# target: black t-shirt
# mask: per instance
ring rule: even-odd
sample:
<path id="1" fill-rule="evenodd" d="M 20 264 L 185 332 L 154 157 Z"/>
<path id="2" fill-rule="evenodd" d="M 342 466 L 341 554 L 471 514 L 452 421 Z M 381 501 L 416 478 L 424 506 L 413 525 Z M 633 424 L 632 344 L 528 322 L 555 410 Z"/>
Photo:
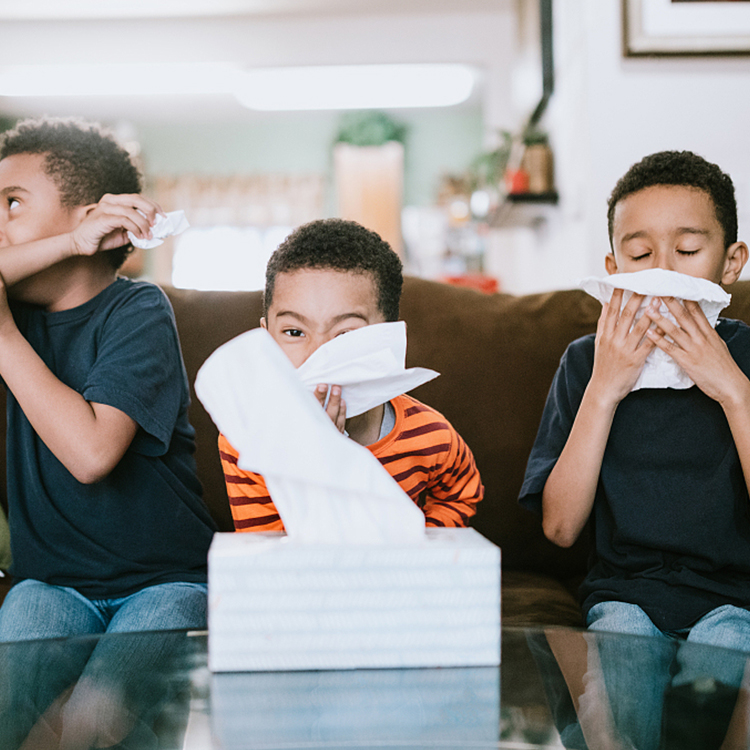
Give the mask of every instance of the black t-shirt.
<path id="1" fill-rule="evenodd" d="M 215 526 L 203 502 L 194 459 L 194 431 L 188 421 L 189 390 L 172 310 L 164 293 L 152 284 L 120 278 L 89 302 L 72 309 L 52 313 L 29 305 L 13 304 L 13 312 L 22 333 L 56 376 L 91 402 L 106 404 L 122 410 L 138 423 L 138 431 L 122 460 L 104 480 L 90 485 L 80 484 L 39 439 L 12 394 L 8 391 L 8 431 L 7 452 L 9 519 L 13 560 L 11 572 L 17 578 L 31 578 L 57 585 L 72 586 L 91 599 L 125 596 L 149 585 L 174 581 L 201 582 L 207 581 L 207 553 Z"/>
<path id="2" fill-rule="evenodd" d="M 592 564 L 581 589 L 584 614 L 600 601 L 622 601 L 639 605 L 662 631 L 689 627 L 709 611 L 724 604 L 750 607 L 750 528 L 748 491 L 732 435 L 721 406 L 695 386 L 688 389 L 642 389 L 628 394 L 618 405 L 605 451 L 592 514 L 594 545 Z M 594 335 L 573 342 L 564 355 L 549 394 L 520 495 L 521 505 L 540 513 L 543 487 L 567 440 L 593 367 Z M 750 374 L 750 328 L 740 321 L 721 319 L 716 329 L 745 375 Z"/>

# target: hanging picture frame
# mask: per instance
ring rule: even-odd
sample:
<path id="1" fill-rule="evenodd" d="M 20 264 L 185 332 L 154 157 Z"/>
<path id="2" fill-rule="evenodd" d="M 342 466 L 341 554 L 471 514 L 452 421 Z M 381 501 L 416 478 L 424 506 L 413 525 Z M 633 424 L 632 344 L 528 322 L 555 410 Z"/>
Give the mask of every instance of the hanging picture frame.
<path id="1" fill-rule="evenodd" d="M 623 0 L 624 55 L 629 56 L 665 56 L 750 55 L 750 0 Z"/>

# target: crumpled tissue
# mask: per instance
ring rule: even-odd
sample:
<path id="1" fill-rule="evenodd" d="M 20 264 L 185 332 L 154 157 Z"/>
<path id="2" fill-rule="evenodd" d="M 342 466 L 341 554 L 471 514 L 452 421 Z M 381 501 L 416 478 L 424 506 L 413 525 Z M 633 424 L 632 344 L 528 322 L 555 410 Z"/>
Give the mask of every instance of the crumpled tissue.
<path id="1" fill-rule="evenodd" d="M 345 401 L 347 418 L 356 416 L 439 376 L 436 371 L 424 368 L 405 369 L 406 345 L 406 324 L 402 321 L 365 326 L 337 337 L 318 348 L 297 370 L 304 385 L 311 391 L 320 383 L 342 386 L 342 397 Z"/>
<path id="2" fill-rule="evenodd" d="M 239 453 L 238 466 L 262 474 L 286 529 L 289 542 L 304 544 L 357 544 L 422 543 L 425 538 L 425 519 L 422 513 L 368 449 L 342 435 L 301 380 L 300 375 L 267 331 L 258 328 L 239 336 L 216 350 L 201 367 L 195 382 L 196 393 L 213 420 Z M 358 330 L 341 336 L 339 356 L 343 357 L 348 343 L 363 356 L 357 345 Z M 346 369 L 332 356 L 328 364 L 343 379 Z M 356 382 L 343 388 L 350 401 L 356 403 Z M 373 401 L 376 382 L 372 379 L 364 403 Z M 392 393 L 392 380 L 385 377 L 386 393 Z M 366 369 L 360 360 L 352 370 L 361 373 Z M 391 397 L 383 393 L 376 397 L 379 404 Z"/>
<path id="3" fill-rule="evenodd" d="M 136 237 L 132 232 L 128 232 L 128 236 L 132 244 L 136 247 L 143 249 L 151 249 L 161 245 L 166 237 L 173 235 L 179 234 L 188 229 L 190 225 L 185 217 L 184 211 L 179 210 L 165 214 L 167 215 L 158 214 L 154 225 L 151 227 L 152 239 L 140 238 Z"/>
<path id="4" fill-rule="evenodd" d="M 664 269 L 649 269 L 637 272 L 613 274 L 603 278 L 587 277 L 580 282 L 580 287 L 602 303 L 609 302 L 615 288 L 623 289 L 623 308 L 634 292 L 646 296 L 636 315 L 637 320 L 654 297 L 673 297 L 680 301 L 691 300 L 698 302 L 710 324 L 715 327 L 720 313 L 731 301 L 731 296 L 719 285 L 707 280 Z M 667 354 L 656 347 L 648 356 L 641 372 L 632 390 L 644 388 L 663 388 L 686 389 L 695 383 L 680 366 Z M 676 324 L 674 317 L 663 302 L 658 310 L 662 316 Z"/>

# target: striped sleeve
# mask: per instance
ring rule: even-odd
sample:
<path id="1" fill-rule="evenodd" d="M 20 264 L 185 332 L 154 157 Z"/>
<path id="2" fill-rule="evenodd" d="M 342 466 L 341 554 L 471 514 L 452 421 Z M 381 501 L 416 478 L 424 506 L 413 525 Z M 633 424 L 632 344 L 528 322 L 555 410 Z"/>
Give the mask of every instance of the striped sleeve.
<path id="1" fill-rule="evenodd" d="M 241 469 L 237 464 L 238 454 L 223 434 L 219 434 L 219 452 L 225 479 L 228 498 L 236 531 L 282 531 L 284 527 L 276 508 L 270 497 L 265 483 L 261 475 Z"/>
<path id="2" fill-rule="evenodd" d="M 476 511 L 476 504 L 483 498 L 484 488 L 471 450 L 449 422 L 438 412 L 407 395 L 392 400 L 397 413 L 398 432 L 395 439 L 387 444 L 382 452 L 373 450 L 383 465 L 409 496 L 418 504 L 425 514 L 427 526 L 448 527 L 464 527 Z"/>

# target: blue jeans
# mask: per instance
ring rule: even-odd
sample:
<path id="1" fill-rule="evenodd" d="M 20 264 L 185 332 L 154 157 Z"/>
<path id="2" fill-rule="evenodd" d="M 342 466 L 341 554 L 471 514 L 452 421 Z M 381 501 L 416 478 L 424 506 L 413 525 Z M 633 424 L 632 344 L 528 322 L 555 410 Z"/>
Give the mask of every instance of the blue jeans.
<path id="1" fill-rule="evenodd" d="M 0 611 L 0 645 L 0 747 L 17 748 L 31 731 L 50 724 L 43 716 L 51 710 L 62 711 L 60 746 L 81 747 L 98 746 L 115 731 L 127 735 L 134 747 L 152 746 L 152 723 L 160 718 L 166 705 L 174 707 L 176 698 L 186 691 L 182 685 L 175 684 L 171 664 L 184 657 L 187 645 L 184 630 L 206 628 L 207 592 L 206 584 L 170 583 L 148 587 L 130 596 L 107 600 L 88 600 L 76 591 L 26 579 L 11 589 Z M 63 637 L 105 633 L 101 639 L 85 638 L 65 641 Z M 152 638 L 148 631 L 172 631 Z"/>
<path id="2" fill-rule="evenodd" d="M 620 734 L 640 749 L 658 748 L 662 734 L 664 699 L 669 689 L 690 685 L 703 678 L 736 688 L 741 685 L 746 659 L 739 657 L 736 651 L 750 652 L 750 612 L 730 605 L 721 606 L 708 613 L 690 628 L 665 632 L 658 629 L 642 609 L 634 604 L 613 601 L 596 604 L 588 613 L 587 624 L 590 631 L 601 633 L 620 633 L 645 637 L 624 639 L 605 637 L 598 639 L 598 654 L 615 726 Z M 686 643 L 707 645 L 721 648 L 707 649 L 681 646 Z"/>
<path id="3" fill-rule="evenodd" d="M 207 588 L 206 584 L 174 582 L 148 587 L 128 596 L 110 599 L 90 600 L 71 588 L 54 586 L 27 578 L 12 588 L 0 608 L 0 642 L 64 637 L 77 635 L 160 630 L 205 629 L 207 618 Z"/>

